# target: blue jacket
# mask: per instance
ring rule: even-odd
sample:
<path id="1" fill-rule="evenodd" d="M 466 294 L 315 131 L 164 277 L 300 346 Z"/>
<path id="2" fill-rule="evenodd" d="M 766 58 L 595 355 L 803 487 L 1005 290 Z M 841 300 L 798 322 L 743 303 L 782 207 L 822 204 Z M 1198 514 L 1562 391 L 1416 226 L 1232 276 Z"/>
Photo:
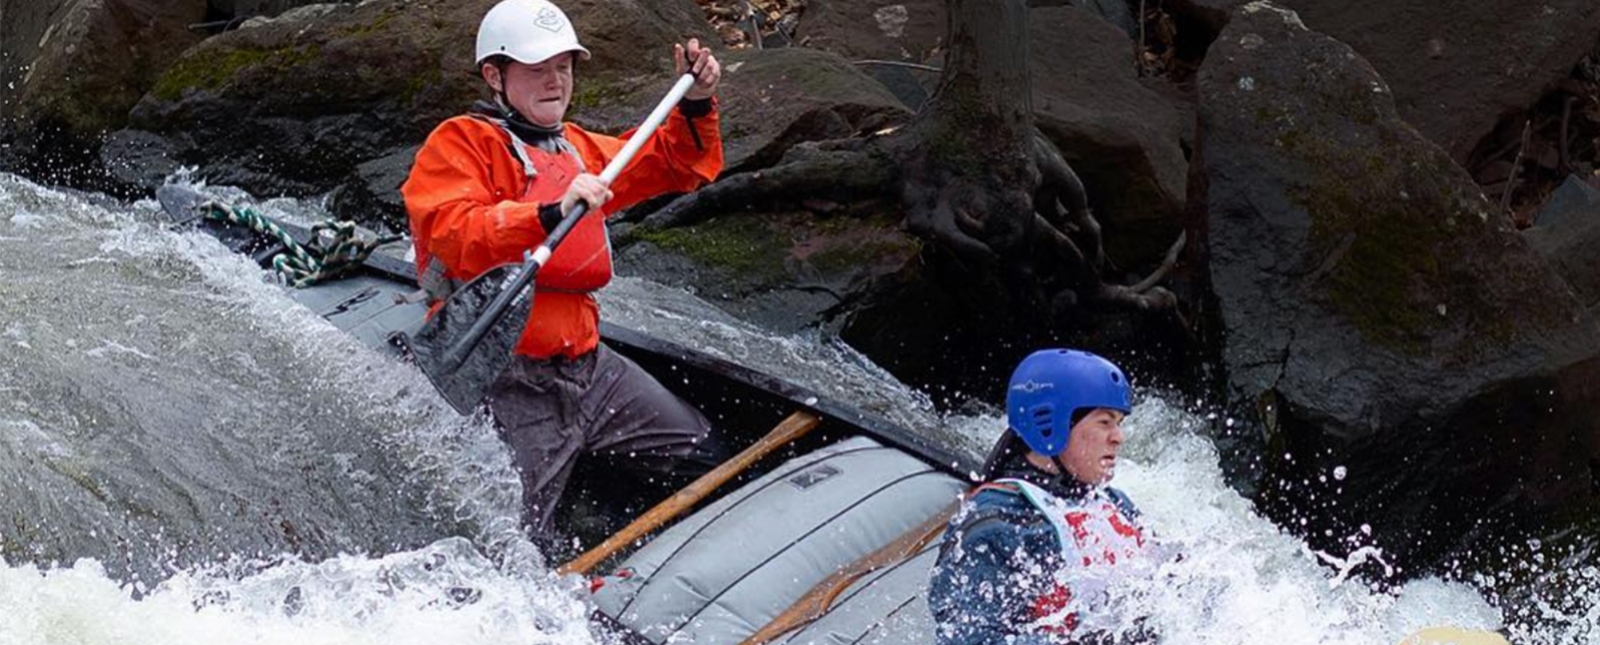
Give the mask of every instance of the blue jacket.
<path id="1" fill-rule="evenodd" d="M 998 488 L 984 488 L 971 497 L 951 522 L 930 579 L 929 606 L 936 623 L 937 645 L 1059 645 L 1063 643 L 1098 642 L 1094 634 L 1050 632 L 1036 623 L 1047 612 L 1050 596 L 1058 591 L 1055 574 L 1066 566 L 1055 526 L 1022 494 Z M 1103 488 L 1097 491 L 1076 482 L 1065 483 L 1031 469 L 1008 471 L 1004 476 L 1028 480 L 1070 503 L 1094 495 L 1105 495 L 1129 521 L 1137 518 L 1137 511 L 1128 497 L 1116 489 Z"/>

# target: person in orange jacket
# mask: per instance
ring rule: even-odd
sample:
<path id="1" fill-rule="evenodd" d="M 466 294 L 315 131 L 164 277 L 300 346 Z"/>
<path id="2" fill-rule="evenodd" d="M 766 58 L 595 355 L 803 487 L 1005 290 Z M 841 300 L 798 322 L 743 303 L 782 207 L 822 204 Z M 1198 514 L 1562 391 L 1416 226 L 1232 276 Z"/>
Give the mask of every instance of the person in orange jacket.
<path id="1" fill-rule="evenodd" d="M 477 65 L 495 100 L 477 102 L 466 114 L 448 119 L 434 130 L 418 153 L 403 192 L 413 235 L 419 279 L 435 309 L 458 287 L 496 266 L 521 260 L 524 252 L 537 246 L 580 199 L 592 209 L 561 243 L 539 273 L 534 307 L 515 347 L 513 361 L 489 388 L 487 402 L 500 436 L 510 447 L 523 484 L 523 521 L 532 538 L 549 544 L 553 514 L 579 455 L 594 454 L 649 475 L 693 476 L 716 464 L 722 453 L 703 414 L 671 393 L 631 361 L 609 350 L 599 339 L 599 308 L 593 294 L 612 279 L 612 261 L 604 219 L 611 213 L 664 193 L 690 191 L 713 180 L 722 170 L 723 158 L 715 95 L 722 71 L 716 58 L 695 40 L 674 47 L 673 59 L 679 75 L 692 71 L 696 81 L 672 114 L 609 187 L 597 176 L 633 133 L 614 137 L 590 132 L 562 120 L 571 102 L 576 62 L 590 58 L 563 10 L 546 0 L 502 0 L 484 16 L 477 35 Z"/>

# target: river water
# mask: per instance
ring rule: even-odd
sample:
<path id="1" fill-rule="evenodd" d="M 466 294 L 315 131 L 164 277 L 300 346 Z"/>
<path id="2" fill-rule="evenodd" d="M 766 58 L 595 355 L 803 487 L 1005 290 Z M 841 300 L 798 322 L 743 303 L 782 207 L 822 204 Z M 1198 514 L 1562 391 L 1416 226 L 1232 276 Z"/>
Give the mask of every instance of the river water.
<path id="1" fill-rule="evenodd" d="M 595 643 L 577 579 L 560 579 L 516 532 L 518 484 L 505 453 L 486 423 L 456 417 L 415 370 L 359 344 L 296 305 L 252 263 L 203 235 L 163 230 L 153 202 L 128 205 L 52 190 L 0 173 L 0 556 L 0 644 L 369 643 Z M 1130 417 L 1127 452 L 1115 482 L 1138 502 L 1154 535 L 1185 558 L 1168 565 L 1140 602 L 1167 644 L 1394 644 L 1413 629 L 1444 623 L 1480 629 L 1510 623 L 1514 642 L 1580 644 L 1600 638 L 1600 582 L 1566 589 L 1562 597 L 1507 612 L 1467 584 L 1426 579 L 1381 592 L 1341 573 L 1380 554 L 1356 534 L 1345 553 L 1315 553 L 1261 517 L 1224 482 L 1215 450 L 1201 433 L 1211 420 L 1173 399 L 1146 395 Z M 838 342 L 814 337 L 773 337 L 679 291 L 621 278 L 602 299 L 609 319 L 802 381 L 820 392 L 848 393 L 853 403 L 976 452 L 988 447 L 1002 424 L 994 414 L 942 417 L 919 395 Z M 274 206 L 293 211 L 313 206 L 289 202 Z"/>

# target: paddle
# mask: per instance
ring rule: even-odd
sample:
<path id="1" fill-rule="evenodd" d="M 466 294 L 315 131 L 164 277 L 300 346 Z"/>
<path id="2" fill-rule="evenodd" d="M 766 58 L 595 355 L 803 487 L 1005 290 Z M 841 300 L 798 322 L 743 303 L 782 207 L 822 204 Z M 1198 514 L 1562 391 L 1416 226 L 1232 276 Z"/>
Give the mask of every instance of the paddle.
<path id="1" fill-rule="evenodd" d="M 530 315 L 534 278 L 556 248 L 588 210 L 588 203 L 578 202 L 538 247 L 526 255 L 522 264 L 508 264 L 492 269 L 454 292 L 416 334 L 400 337 L 418 366 L 456 411 L 463 415 L 472 413 L 484 396 L 489 385 L 511 360 L 511 352 Z M 684 74 L 638 128 L 621 151 L 606 166 L 599 178 L 610 185 L 696 80 L 692 73 Z"/>
<path id="2" fill-rule="evenodd" d="M 813 622 L 828 612 L 837 597 L 863 576 L 912 557 L 942 533 L 959 506 L 959 502 L 954 502 L 922 523 L 908 530 L 893 541 L 853 562 L 848 566 L 837 571 L 815 585 L 803 596 L 790 605 L 786 610 L 743 641 L 739 645 L 764 645 L 784 634 Z"/>
<path id="3" fill-rule="evenodd" d="M 1503 636 L 1492 631 L 1468 630 L 1451 627 L 1434 627 L 1419 631 L 1408 636 L 1400 642 L 1400 645 L 1508 645 L 1509 641 Z"/>
<path id="4" fill-rule="evenodd" d="M 721 485 L 769 453 L 805 435 L 820 423 L 819 417 L 807 411 L 795 411 L 764 437 L 658 504 L 599 545 L 557 569 L 561 575 L 574 573 L 585 574 L 619 550 L 670 520 L 702 500 Z"/>

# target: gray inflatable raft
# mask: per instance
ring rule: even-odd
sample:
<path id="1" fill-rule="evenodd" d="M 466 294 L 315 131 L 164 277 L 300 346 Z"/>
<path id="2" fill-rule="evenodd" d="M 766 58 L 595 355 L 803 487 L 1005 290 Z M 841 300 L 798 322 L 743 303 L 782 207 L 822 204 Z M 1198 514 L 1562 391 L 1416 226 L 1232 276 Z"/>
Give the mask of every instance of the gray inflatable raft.
<path id="1" fill-rule="evenodd" d="M 764 627 L 829 576 L 851 566 L 947 509 L 968 488 L 964 482 L 907 454 L 864 437 L 854 437 L 794 459 L 688 517 L 627 558 L 616 572 L 599 580 L 592 598 L 600 611 L 643 638 L 658 644 L 736 645 Z M 911 557 L 869 573 L 845 587 L 819 619 L 776 639 L 774 643 L 931 643 L 930 622 L 923 595 L 938 544 L 935 539 Z"/>

